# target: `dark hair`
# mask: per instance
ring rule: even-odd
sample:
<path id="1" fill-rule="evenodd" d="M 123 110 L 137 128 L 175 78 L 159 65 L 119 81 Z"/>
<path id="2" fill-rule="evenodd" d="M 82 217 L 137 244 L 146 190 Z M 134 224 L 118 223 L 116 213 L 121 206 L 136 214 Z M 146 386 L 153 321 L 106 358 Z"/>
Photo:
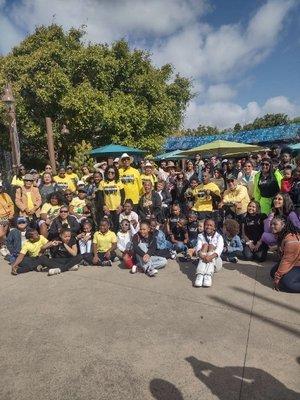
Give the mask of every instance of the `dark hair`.
<path id="1" fill-rule="evenodd" d="M 238 222 L 236 220 L 232 219 L 226 219 L 224 222 L 224 227 L 231 237 L 233 237 L 238 234 L 240 230 L 240 226 Z"/>
<path id="2" fill-rule="evenodd" d="M 50 203 L 51 199 L 53 198 L 57 198 L 58 202 L 59 205 L 63 205 L 64 201 L 64 200 L 63 196 L 61 192 L 54 192 L 50 193 L 47 197 L 46 202 L 49 203 Z"/>
<path id="3" fill-rule="evenodd" d="M 108 175 L 108 171 L 110 170 L 114 170 L 115 174 L 115 177 L 114 179 L 117 183 L 119 180 L 119 172 L 117 168 L 113 165 L 111 165 L 107 167 L 104 173 L 104 180 L 107 182 L 109 182 Z"/>
<path id="4" fill-rule="evenodd" d="M 140 223 L 140 227 L 142 225 L 147 225 L 150 229 L 150 222 L 147 220 L 142 220 Z"/>
<path id="5" fill-rule="evenodd" d="M 60 235 L 65 233 L 68 232 L 72 234 L 72 232 L 70 228 L 68 227 L 62 227 L 62 228 L 59 233 Z M 65 225 L 64 223 L 63 225 Z"/>
<path id="6" fill-rule="evenodd" d="M 19 179 L 23 177 L 22 172 L 21 174 L 21 169 L 26 167 L 23 166 L 25 165 L 20 164 L 17 170 L 16 176 L 18 177 L 16 178 L 20 178 Z M 26 174 L 26 170 L 25 168 L 25 172 Z"/>
<path id="7" fill-rule="evenodd" d="M 124 205 L 127 203 L 131 205 L 133 208 L 134 205 L 132 199 L 127 199 L 124 201 Z"/>
<path id="8" fill-rule="evenodd" d="M 274 197 L 272 201 L 272 209 L 274 213 L 275 216 L 280 215 L 287 217 L 290 212 L 293 211 L 294 207 L 293 203 L 288 193 L 278 192 Z M 283 199 L 283 204 L 282 211 L 279 209 L 275 209 L 274 206 L 274 198 L 278 195 L 280 195 Z"/>
<path id="9" fill-rule="evenodd" d="M 26 231 L 25 236 L 25 238 L 28 239 L 32 238 L 32 237 L 34 233 L 38 233 L 37 229 L 30 228 Z"/>
<path id="10" fill-rule="evenodd" d="M 284 223 L 283 229 L 281 231 L 278 235 L 277 240 L 278 247 L 279 245 L 280 247 L 284 239 L 288 234 L 292 234 L 295 235 L 299 233 L 299 229 L 296 227 L 294 225 L 291 221 L 285 219 L 284 217 L 280 216 L 276 216 L 272 219 L 274 220 L 275 219 L 279 220 Z"/>
<path id="11" fill-rule="evenodd" d="M 104 223 L 108 225 L 109 226 L 110 226 L 110 222 L 108 218 L 104 218 L 100 220 L 99 226 Z"/>
<path id="12" fill-rule="evenodd" d="M 256 206 L 257 213 L 260 213 L 261 212 L 261 208 L 260 203 L 254 200 L 251 200 L 247 205 L 247 209 L 249 205 L 249 204 L 254 203 Z"/>

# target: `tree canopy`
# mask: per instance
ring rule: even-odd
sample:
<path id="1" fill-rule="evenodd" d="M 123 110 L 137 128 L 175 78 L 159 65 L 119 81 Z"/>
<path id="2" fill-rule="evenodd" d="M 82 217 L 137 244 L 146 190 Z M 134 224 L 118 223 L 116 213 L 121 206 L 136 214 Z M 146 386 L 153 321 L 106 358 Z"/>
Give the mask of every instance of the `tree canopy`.
<path id="1" fill-rule="evenodd" d="M 2 89 L 7 81 L 11 81 L 16 101 L 17 121 L 23 157 L 33 154 L 42 158 L 47 157 L 45 129 L 45 116 L 51 117 L 54 125 L 56 145 L 60 159 L 74 154 L 74 145 L 84 140 L 95 146 L 116 143 L 142 148 L 154 152 L 158 150 L 165 138 L 179 129 L 187 104 L 192 97 L 190 80 L 179 75 L 174 76 L 172 66 L 168 64 L 158 68 L 152 65 L 149 53 L 141 50 L 131 50 L 126 40 L 119 40 L 110 46 L 106 44 L 87 44 L 83 43 L 84 30 L 72 28 L 67 33 L 59 25 L 37 27 L 35 32 L 26 38 L 6 56 L 0 58 L 0 85 Z M 0 105 L 0 128 L 2 143 L 7 142 L 4 107 Z M 67 137 L 63 137 L 61 131 L 62 123 L 66 123 L 70 132 Z"/>

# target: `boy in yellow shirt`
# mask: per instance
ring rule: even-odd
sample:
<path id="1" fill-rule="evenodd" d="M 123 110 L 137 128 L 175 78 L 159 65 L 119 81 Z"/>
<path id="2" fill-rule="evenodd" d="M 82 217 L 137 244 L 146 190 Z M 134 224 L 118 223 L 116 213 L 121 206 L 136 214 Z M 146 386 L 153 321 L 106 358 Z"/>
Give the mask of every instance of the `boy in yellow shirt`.
<path id="1" fill-rule="evenodd" d="M 92 264 L 100 266 L 112 266 L 112 261 L 115 257 L 115 252 L 117 245 L 117 238 L 115 233 L 109 230 L 109 222 L 105 219 L 100 222 L 99 231 L 94 233 L 93 242 L 93 257 Z"/>
<path id="2" fill-rule="evenodd" d="M 41 255 L 45 250 L 58 244 L 56 241 L 49 242 L 44 236 L 40 235 L 37 230 L 33 229 L 29 229 L 26 233 L 25 237 L 27 239 L 23 245 L 19 254 L 15 262 L 13 263 L 11 273 L 15 275 L 36 270 L 41 271 L 41 264 L 45 265 L 44 264 L 44 258 L 47 262 L 47 257 L 41 257 Z"/>

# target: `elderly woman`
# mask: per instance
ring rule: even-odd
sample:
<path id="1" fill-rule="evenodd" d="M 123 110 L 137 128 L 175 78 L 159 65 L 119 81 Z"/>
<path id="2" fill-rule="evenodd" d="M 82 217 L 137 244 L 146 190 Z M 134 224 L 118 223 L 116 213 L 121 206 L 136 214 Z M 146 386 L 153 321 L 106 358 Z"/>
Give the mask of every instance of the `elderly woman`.
<path id="1" fill-rule="evenodd" d="M 270 159 L 268 158 L 263 158 L 261 164 L 261 171 L 256 174 L 254 178 L 253 195 L 255 200 L 259 203 L 261 208 L 261 212 L 268 215 L 271 210 L 273 197 L 280 191 L 282 176 L 279 170 L 277 169 L 274 170 Z"/>
<path id="2" fill-rule="evenodd" d="M 275 289 L 292 293 L 300 293 L 300 234 L 296 228 L 291 224 L 287 222 L 281 217 L 275 217 L 272 221 L 271 226 L 272 232 L 277 238 L 281 257 L 280 262 L 273 267 L 270 273 L 273 280 L 274 286 Z"/>
<path id="3" fill-rule="evenodd" d="M 250 199 L 254 198 L 253 197 L 254 183 L 254 178 L 257 172 L 256 170 L 255 172 L 253 165 L 251 161 L 246 161 L 243 167 L 243 168 L 238 174 L 237 180 L 239 184 L 241 184 L 247 188 Z"/>
<path id="4" fill-rule="evenodd" d="M 15 198 L 15 203 L 19 211 L 19 215 L 27 218 L 31 220 L 38 218 L 40 215 L 40 207 L 42 203 L 41 195 L 38 188 L 33 186 L 34 182 L 34 177 L 30 174 L 25 174 L 23 178 L 24 186 L 17 188 Z"/>
<path id="5" fill-rule="evenodd" d="M 138 213 L 142 221 L 145 220 L 149 220 L 154 217 L 161 221 L 162 217 L 162 203 L 161 198 L 159 194 L 153 190 L 153 187 L 151 181 L 145 181 L 143 185 L 144 190 L 144 194 L 141 196 L 138 207 Z"/>

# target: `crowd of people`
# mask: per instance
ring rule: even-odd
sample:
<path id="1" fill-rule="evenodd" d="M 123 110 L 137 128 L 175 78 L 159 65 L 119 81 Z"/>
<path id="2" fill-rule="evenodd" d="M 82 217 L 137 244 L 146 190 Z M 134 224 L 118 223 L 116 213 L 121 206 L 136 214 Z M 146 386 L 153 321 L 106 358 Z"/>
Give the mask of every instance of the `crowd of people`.
<path id="1" fill-rule="evenodd" d="M 288 150 L 284 149 L 254 155 L 240 159 L 229 159 L 214 156 L 204 160 L 199 154 L 194 159 L 183 162 L 181 167 L 173 161 L 161 161 L 158 166 L 154 161 L 145 159 L 135 165 L 132 157 L 124 152 L 120 158 L 95 164 L 92 170 L 85 165 L 77 172 L 70 166 L 59 168 L 57 174 L 53 175 L 51 165 L 47 164 L 42 172 L 21 166 L 11 182 L 0 181 L 0 254 L 11 264 L 11 274 L 16 275 L 30 271 L 47 272 L 49 276 L 76 270 L 81 266 L 92 266 L 111 267 L 115 261 L 119 261 L 133 273 L 140 271 L 153 278 L 171 259 L 181 258 L 196 265 L 194 287 L 208 287 L 212 285 L 214 273 L 220 271 L 223 262 L 238 263 L 240 259 L 262 263 L 269 257 L 270 252 L 277 254 L 278 261 L 270 273 L 276 290 L 300 293 L 300 158 L 293 158 Z"/>

